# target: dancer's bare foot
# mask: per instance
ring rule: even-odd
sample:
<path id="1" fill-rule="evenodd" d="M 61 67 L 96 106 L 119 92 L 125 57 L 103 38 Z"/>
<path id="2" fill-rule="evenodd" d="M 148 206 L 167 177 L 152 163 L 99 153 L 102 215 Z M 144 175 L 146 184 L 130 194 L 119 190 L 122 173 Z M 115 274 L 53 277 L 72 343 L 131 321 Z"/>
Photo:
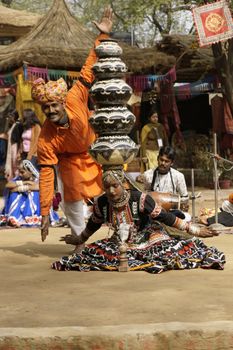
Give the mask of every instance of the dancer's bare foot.
<path id="1" fill-rule="evenodd" d="M 204 225 L 208 225 L 207 216 L 203 215 L 199 217 L 199 223 Z"/>

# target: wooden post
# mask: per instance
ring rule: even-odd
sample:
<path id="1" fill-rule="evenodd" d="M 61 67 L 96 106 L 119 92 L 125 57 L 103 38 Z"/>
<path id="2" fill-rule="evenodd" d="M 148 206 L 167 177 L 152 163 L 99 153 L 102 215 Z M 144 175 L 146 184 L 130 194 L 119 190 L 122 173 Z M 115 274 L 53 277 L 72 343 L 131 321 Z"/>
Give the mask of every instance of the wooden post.
<path id="1" fill-rule="evenodd" d="M 217 160 L 214 156 L 213 160 L 214 164 L 214 179 L 215 201 L 215 223 L 218 223 L 218 179 L 217 164 Z M 213 134 L 214 148 L 214 154 L 217 154 L 217 134 L 215 133 Z"/>
<path id="2" fill-rule="evenodd" d="M 192 195 L 191 200 L 192 198 L 192 222 L 195 222 L 196 218 L 195 213 L 195 196 L 194 181 L 194 170 L 192 167 L 191 172 L 191 183 Z"/>

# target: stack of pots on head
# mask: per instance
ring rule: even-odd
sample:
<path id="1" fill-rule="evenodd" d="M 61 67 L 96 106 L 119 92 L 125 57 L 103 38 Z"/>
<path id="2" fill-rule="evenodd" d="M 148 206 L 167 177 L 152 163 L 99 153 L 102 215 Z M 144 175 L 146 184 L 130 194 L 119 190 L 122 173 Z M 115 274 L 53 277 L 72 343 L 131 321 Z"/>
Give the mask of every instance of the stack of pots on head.
<path id="1" fill-rule="evenodd" d="M 90 94 L 95 105 L 95 109 L 94 114 L 90 117 L 89 121 L 95 131 L 99 136 L 91 146 L 89 152 L 94 159 L 103 166 L 103 170 L 123 168 L 123 164 L 127 164 L 131 162 L 137 154 L 139 146 L 134 143 L 127 134 L 131 131 L 135 122 L 135 117 L 133 113 L 127 109 L 126 105 L 132 93 L 131 87 L 126 83 L 124 79 L 127 68 L 125 64 L 121 59 L 122 49 L 114 39 L 103 40 L 96 48 L 96 53 L 99 59 L 93 66 L 93 71 L 97 80 L 90 90 Z"/>

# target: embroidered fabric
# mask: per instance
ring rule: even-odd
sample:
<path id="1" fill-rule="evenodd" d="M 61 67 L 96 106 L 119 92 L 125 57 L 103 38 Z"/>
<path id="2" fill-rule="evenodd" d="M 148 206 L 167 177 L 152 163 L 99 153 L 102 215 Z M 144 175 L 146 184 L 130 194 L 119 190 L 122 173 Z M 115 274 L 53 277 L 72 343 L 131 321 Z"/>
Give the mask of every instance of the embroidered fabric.
<path id="1" fill-rule="evenodd" d="M 128 203 L 130 196 L 129 192 L 126 190 L 124 190 L 122 196 L 119 200 L 120 201 L 111 201 L 111 205 L 115 208 L 119 208 L 124 206 Z"/>

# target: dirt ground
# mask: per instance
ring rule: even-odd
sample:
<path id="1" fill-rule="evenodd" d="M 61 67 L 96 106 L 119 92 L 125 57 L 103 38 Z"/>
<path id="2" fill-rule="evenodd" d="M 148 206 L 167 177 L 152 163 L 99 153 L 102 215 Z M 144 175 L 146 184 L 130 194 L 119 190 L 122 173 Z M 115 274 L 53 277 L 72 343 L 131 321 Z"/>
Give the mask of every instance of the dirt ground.
<path id="1" fill-rule="evenodd" d="M 74 326 L 101 326 L 110 325 L 158 323 L 171 322 L 187 322 L 228 321 L 233 320 L 233 305 L 232 301 L 233 281 L 233 235 L 227 234 L 205 240 L 208 245 L 213 245 L 225 253 L 227 262 L 223 271 L 195 269 L 191 270 L 166 272 L 159 275 L 152 275 L 145 272 L 130 272 L 126 273 L 112 272 L 60 272 L 50 269 L 50 264 L 62 256 L 70 253 L 71 247 L 59 241 L 59 237 L 69 232 L 68 228 L 51 228 L 49 236 L 45 242 L 40 242 L 40 229 L 1 229 L 0 267 L 1 280 L 0 287 L 0 327 L 51 327 Z M 214 191 L 201 189 L 202 197 L 197 200 L 197 208 L 205 206 L 214 207 Z M 92 240 L 107 236 L 107 228 L 103 228 L 93 236 Z M 219 195 L 219 202 L 226 198 L 232 190 L 224 190 Z"/>

